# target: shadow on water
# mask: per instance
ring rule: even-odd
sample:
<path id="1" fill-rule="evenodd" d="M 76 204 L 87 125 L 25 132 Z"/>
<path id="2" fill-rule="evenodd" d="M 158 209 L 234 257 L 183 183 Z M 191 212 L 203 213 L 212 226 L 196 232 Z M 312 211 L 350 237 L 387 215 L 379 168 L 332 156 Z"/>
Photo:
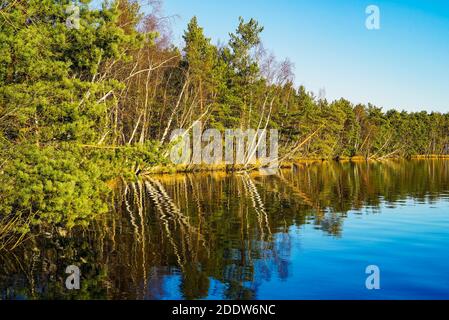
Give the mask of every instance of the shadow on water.
<path id="1" fill-rule="evenodd" d="M 309 225 L 331 237 L 344 237 L 343 222 L 349 213 L 362 215 L 382 213 L 382 204 L 390 208 L 399 207 L 409 199 L 424 203 L 426 208 L 449 196 L 449 161 L 439 160 L 427 161 L 387 161 L 380 163 L 345 163 L 327 162 L 299 167 L 292 170 L 284 170 L 275 176 L 261 176 L 254 174 L 228 175 L 221 173 L 154 176 L 132 183 L 119 185 L 114 190 L 110 214 L 95 221 L 87 228 L 76 228 L 69 232 L 34 237 L 12 252 L 2 252 L 0 258 L 0 296 L 5 299 L 152 299 L 175 298 L 198 299 L 210 297 L 232 299 L 256 299 L 259 286 L 274 277 L 288 283 L 292 257 L 292 227 L 298 230 Z M 81 289 L 70 291 L 65 288 L 65 268 L 70 264 L 79 265 L 82 273 Z"/>

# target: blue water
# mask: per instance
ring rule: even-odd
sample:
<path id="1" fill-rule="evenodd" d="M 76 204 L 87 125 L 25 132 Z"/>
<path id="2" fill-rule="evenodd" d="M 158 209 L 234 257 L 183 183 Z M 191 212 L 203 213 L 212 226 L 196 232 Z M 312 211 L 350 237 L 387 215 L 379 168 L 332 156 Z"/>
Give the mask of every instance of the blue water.
<path id="1" fill-rule="evenodd" d="M 281 277 L 273 271 L 270 277 L 248 285 L 257 292 L 256 299 L 442 299 L 449 299 L 449 198 L 443 199 L 431 204 L 416 201 L 409 199 L 392 208 L 390 204 L 382 203 L 380 207 L 374 210 L 367 208 L 362 211 L 350 211 L 344 221 L 343 230 L 340 236 L 327 235 L 310 223 L 299 227 L 291 226 L 288 235 L 280 233 L 276 235 L 275 242 L 282 242 L 283 238 L 288 237 L 291 250 L 288 257 L 281 257 L 288 268 L 288 274 Z M 181 279 L 180 274 L 165 277 L 163 299 L 183 299 L 179 290 Z M 364 284 L 369 275 L 364 272 L 368 265 L 377 265 L 380 270 L 380 290 L 368 290 Z M 206 299 L 223 299 L 222 292 L 226 289 L 226 285 L 211 278 L 209 293 Z M 276 269 L 278 265 L 269 260 L 265 261 L 260 260 L 255 269 Z"/>
<path id="2" fill-rule="evenodd" d="M 326 162 L 280 172 L 275 176 L 219 173 L 149 177 L 145 180 L 123 184 L 115 190 L 114 210 L 86 228 L 76 229 L 67 234 L 55 233 L 50 236 L 37 235 L 11 253 L 0 254 L 0 297 L 10 299 L 305 299 L 449 299 L 449 160 L 399 161 L 347 163 Z M 65 268 L 69 265 L 81 266 L 83 291 L 70 291 L 65 288 Z M 368 290 L 366 286 L 368 266 L 378 266 L 380 289 Z"/>

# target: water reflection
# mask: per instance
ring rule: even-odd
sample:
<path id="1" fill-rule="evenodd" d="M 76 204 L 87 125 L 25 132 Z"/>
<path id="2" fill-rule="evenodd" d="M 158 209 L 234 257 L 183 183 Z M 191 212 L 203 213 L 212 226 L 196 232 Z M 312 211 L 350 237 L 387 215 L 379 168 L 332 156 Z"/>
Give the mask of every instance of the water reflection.
<path id="1" fill-rule="evenodd" d="M 2 298 L 89 299 L 151 299 L 174 298 L 198 299 L 206 298 L 247 299 L 260 298 L 262 285 L 275 281 L 279 285 L 288 284 L 292 274 L 292 263 L 297 263 L 298 255 L 293 256 L 291 252 L 301 245 L 296 236 L 309 226 L 332 238 L 345 238 L 344 222 L 349 216 L 381 213 L 388 208 L 393 210 L 408 205 L 410 199 L 422 204 L 423 216 L 432 205 L 437 206 L 449 197 L 449 161 L 433 160 L 429 161 L 387 161 L 380 163 L 344 163 L 328 162 L 298 166 L 291 170 L 284 170 L 276 176 L 259 176 L 255 174 L 228 175 L 221 173 L 186 175 L 154 176 L 137 182 L 119 184 L 114 191 L 111 213 L 86 229 L 76 229 L 67 234 L 56 231 L 46 236 L 36 236 L 12 252 L 2 252 L 0 259 L 0 293 Z M 78 291 L 69 291 L 64 287 L 65 267 L 71 264 L 80 265 L 82 272 L 82 288 Z M 292 291 L 290 298 L 301 298 Z M 444 237 L 444 242 L 449 245 L 449 237 Z"/>

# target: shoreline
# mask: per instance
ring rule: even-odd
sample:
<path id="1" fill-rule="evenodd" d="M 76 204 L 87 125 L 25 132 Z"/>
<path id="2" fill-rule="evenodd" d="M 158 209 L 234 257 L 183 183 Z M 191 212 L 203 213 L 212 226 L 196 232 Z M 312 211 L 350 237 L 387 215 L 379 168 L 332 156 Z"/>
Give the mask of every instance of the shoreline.
<path id="1" fill-rule="evenodd" d="M 165 175 L 185 173 L 219 172 L 226 173 L 233 173 L 252 172 L 261 168 L 256 166 L 252 167 L 235 166 L 223 164 L 209 165 L 203 164 L 201 165 L 157 165 L 139 172 L 137 175 L 142 177 L 156 175 Z M 362 156 L 348 157 L 340 157 L 328 159 L 324 158 L 299 158 L 295 160 L 282 162 L 279 167 L 281 169 L 291 169 L 302 166 L 312 164 L 328 162 L 380 162 L 390 160 L 449 160 L 449 155 L 415 155 L 410 157 L 374 158 L 367 158 Z"/>

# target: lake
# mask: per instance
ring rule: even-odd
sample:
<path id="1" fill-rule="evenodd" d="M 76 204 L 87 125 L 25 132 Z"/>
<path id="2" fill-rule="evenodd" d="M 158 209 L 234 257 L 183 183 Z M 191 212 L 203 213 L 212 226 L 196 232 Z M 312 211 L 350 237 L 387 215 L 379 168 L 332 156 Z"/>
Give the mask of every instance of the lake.
<path id="1" fill-rule="evenodd" d="M 152 176 L 135 182 L 118 184 L 111 195 L 111 213 L 95 220 L 90 226 L 56 233 L 36 235 L 12 252 L 2 252 L 0 259 L 0 297 L 4 299 L 310 299 L 449 299 L 449 160 L 390 160 L 381 162 L 328 162 L 304 164 L 272 176 L 261 176 L 257 172 L 245 174 L 207 173 Z M 65 286 L 65 268 L 71 264 L 81 269 L 80 290 L 68 290 Z M 368 290 L 365 283 L 368 276 L 365 269 L 371 265 L 379 267 L 380 290 Z"/>

